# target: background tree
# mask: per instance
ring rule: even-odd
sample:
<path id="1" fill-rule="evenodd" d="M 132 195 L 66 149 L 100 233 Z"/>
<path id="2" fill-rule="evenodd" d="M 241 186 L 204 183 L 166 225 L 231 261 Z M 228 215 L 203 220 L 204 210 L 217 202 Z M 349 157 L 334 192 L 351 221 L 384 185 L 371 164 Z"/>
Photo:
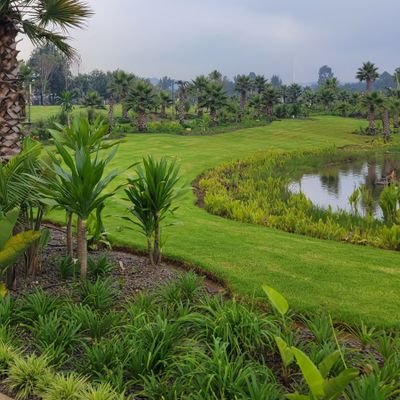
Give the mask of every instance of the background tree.
<path id="1" fill-rule="evenodd" d="M 227 105 L 227 97 L 224 90 L 222 84 L 218 83 L 212 81 L 207 84 L 204 89 L 204 93 L 201 98 L 199 106 L 209 109 L 210 113 L 211 125 L 213 126 L 217 125 L 218 113 L 221 109 Z"/>
<path id="2" fill-rule="evenodd" d="M 321 67 L 320 68 L 318 74 L 318 86 L 322 86 L 325 85 L 325 84 L 328 79 L 332 79 L 334 76 L 334 74 L 331 67 L 325 65 Z"/>
<path id="3" fill-rule="evenodd" d="M 362 67 L 359 68 L 356 75 L 356 78 L 361 82 L 365 81 L 366 83 L 366 90 L 371 92 L 373 84 L 379 77 L 378 68 L 372 63 L 368 61 L 363 63 Z"/>
<path id="4" fill-rule="evenodd" d="M 278 88 L 282 86 L 282 82 L 281 78 L 277 75 L 273 75 L 271 78 L 270 82 L 272 86 L 275 86 L 273 87 Z"/>
<path id="5" fill-rule="evenodd" d="M 99 94 L 99 93 L 93 90 L 89 92 L 88 92 L 83 101 L 83 106 L 88 108 L 87 109 L 87 110 L 89 122 L 94 122 L 95 118 L 95 110 L 98 109 L 104 109 L 104 102 L 102 98 Z"/>
<path id="6" fill-rule="evenodd" d="M 280 97 L 279 93 L 277 89 L 271 85 L 267 85 L 262 94 L 262 100 L 264 107 L 264 111 L 266 115 L 269 119 L 272 119 L 273 117 L 274 106 L 279 102 Z"/>
<path id="7" fill-rule="evenodd" d="M 245 75 L 237 75 L 234 79 L 235 87 L 235 91 L 239 93 L 240 97 L 240 116 L 239 114 L 240 119 L 243 118 L 245 110 L 247 100 L 248 92 L 250 91 L 251 87 L 251 80 L 249 76 Z"/>
<path id="8" fill-rule="evenodd" d="M 147 131 L 147 115 L 154 107 L 155 103 L 155 99 L 154 88 L 149 82 L 140 80 L 136 82 L 136 84 L 131 87 L 125 102 L 127 110 L 132 110 L 137 113 L 137 127 L 139 132 L 143 132 Z"/>
<path id="9" fill-rule="evenodd" d="M 126 72 L 121 70 L 117 70 L 113 75 L 113 85 L 115 89 L 115 93 L 117 93 L 122 105 L 122 118 L 128 119 L 128 113 L 127 104 L 126 100 L 131 87 L 135 80 L 135 76 Z"/>
<path id="10" fill-rule="evenodd" d="M 258 94 L 260 94 L 263 92 L 268 81 L 265 77 L 264 75 L 256 75 L 253 83 L 255 89 Z"/>
<path id="11" fill-rule="evenodd" d="M 200 105 L 202 102 L 202 97 L 203 97 L 205 93 L 205 89 L 209 83 L 210 79 L 209 79 L 203 75 L 200 75 L 193 80 L 190 86 L 192 94 L 193 94 L 196 99 L 197 105 L 197 113 L 198 117 L 201 117 L 203 112 L 202 108 Z M 210 81 L 215 83 L 219 81 L 211 80 Z"/>
<path id="12" fill-rule="evenodd" d="M 65 42 L 67 37 L 52 30 L 60 28 L 64 31 L 72 27 L 81 27 L 85 20 L 92 14 L 87 4 L 80 0 L 41 1 L 37 0 L 8 0 L 0 2 L 0 97 L 2 101 L 0 105 L 0 158 L 6 159 L 19 152 L 22 135 L 20 124 L 24 117 L 23 111 L 25 106 L 19 73 L 17 42 L 17 36 L 21 33 L 25 35 L 36 45 L 52 43 L 61 51 L 70 57 L 73 53 L 73 49 Z"/>
<path id="13" fill-rule="evenodd" d="M 383 104 L 384 100 L 382 96 L 379 92 L 369 92 L 364 95 L 361 99 L 361 103 L 360 103 L 362 110 L 367 111 L 367 117 L 369 125 L 368 130 L 369 135 L 376 135 L 376 126 L 375 124 L 376 116 Z"/>
<path id="14" fill-rule="evenodd" d="M 61 107 L 63 113 L 65 113 L 67 121 L 67 126 L 70 127 L 71 125 L 71 114 L 73 110 L 74 104 L 75 93 L 71 91 L 63 91 L 60 96 L 59 95 L 58 101 Z"/>
<path id="15" fill-rule="evenodd" d="M 187 93 L 188 87 L 189 89 L 189 84 L 187 81 L 179 80 L 176 82 L 178 86 L 178 93 L 177 91 L 178 97 L 178 102 L 177 106 L 178 112 L 178 118 L 181 125 L 185 124 L 184 123 L 186 111 L 185 109 L 185 105 Z"/>
<path id="16" fill-rule="evenodd" d="M 160 91 L 159 96 L 160 105 L 161 109 L 161 116 L 162 118 L 166 118 L 167 114 L 166 113 L 167 108 L 171 107 L 173 103 L 172 99 L 169 93 L 165 91 Z"/>

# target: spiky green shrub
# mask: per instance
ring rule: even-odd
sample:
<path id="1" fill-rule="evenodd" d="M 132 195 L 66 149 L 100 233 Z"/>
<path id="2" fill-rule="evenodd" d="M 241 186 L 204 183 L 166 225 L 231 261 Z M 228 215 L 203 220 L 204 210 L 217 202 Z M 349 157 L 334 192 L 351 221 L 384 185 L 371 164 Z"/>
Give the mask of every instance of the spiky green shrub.
<path id="1" fill-rule="evenodd" d="M 59 373 L 53 376 L 48 385 L 40 396 L 44 400 L 81 400 L 84 393 L 87 388 L 87 378 L 80 376 L 75 373 L 69 373 L 66 375 Z"/>
<path id="2" fill-rule="evenodd" d="M 44 357 L 38 357 L 34 355 L 30 355 L 25 358 L 19 357 L 15 358 L 8 372 L 8 377 L 5 382 L 6 386 L 15 394 L 17 400 L 24 400 L 35 395 L 40 395 L 50 383 L 52 376 L 49 368 L 47 359 Z"/>
<path id="3" fill-rule="evenodd" d="M 96 279 L 96 282 L 85 281 L 77 286 L 77 292 L 79 293 L 82 303 L 88 305 L 93 308 L 102 311 L 106 310 L 112 307 L 117 298 L 117 292 L 115 287 L 111 279 Z"/>

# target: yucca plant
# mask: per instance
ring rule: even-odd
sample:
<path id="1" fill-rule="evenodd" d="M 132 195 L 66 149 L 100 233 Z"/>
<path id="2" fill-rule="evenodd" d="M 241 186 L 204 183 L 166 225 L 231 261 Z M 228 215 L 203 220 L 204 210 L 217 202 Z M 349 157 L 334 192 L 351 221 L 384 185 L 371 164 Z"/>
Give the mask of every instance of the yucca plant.
<path id="1" fill-rule="evenodd" d="M 136 220 L 126 218 L 138 226 L 144 235 L 146 235 L 148 251 L 151 263 L 156 265 L 161 262 L 161 227 L 167 216 L 173 214 L 177 209 L 173 204 L 181 190 L 176 187 L 180 179 L 179 168 L 175 160 L 169 162 L 165 157 L 158 161 L 150 156 L 143 159 L 142 165 L 136 167 L 136 177 L 128 180 L 129 187 L 125 191 L 131 204 L 129 210 Z"/>
<path id="2" fill-rule="evenodd" d="M 102 157 L 100 153 L 100 144 L 95 152 L 93 146 L 87 142 L 75 145 L 72 155 L 67 150 L 62 143 L 55 139 L 55 145 L 58 153 L 61 157 L 62 161 L 58 159 L 54 153 L 49 153 L 51 160 L 49 167 L 55 175 L 49 181 L 47 187 L 43 191 L 44 195 L 54 200 L 69 213 L 75 213 L 78 217 L 77 251 L 81 269 L 81 278 L 85 279 L 87 275 L 87 229 L 86 225 L 90 214 L 104 204 L 105 200 L 114 195 L 118 187 L 106 192 L 105 190 L 118 174 L 117 170 L 113 170 L 106 175 L 105 170 L 108 165 L 116 154 L 117 148 L 115 147 L 107 156 Z M 79 132 L 86 132 L 88 138 L 90 136 L 87 131 L 91 129 L 87 120 L 82 117 L 78 128 L 80 128 Z"/>

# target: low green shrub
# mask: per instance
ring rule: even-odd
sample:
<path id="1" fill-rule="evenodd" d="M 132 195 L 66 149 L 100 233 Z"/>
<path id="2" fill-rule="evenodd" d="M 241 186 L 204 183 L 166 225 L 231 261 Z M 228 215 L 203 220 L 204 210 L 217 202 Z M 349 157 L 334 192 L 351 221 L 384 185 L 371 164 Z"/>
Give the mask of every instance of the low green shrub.
<path id="1" fill-rule="evenodd" d="M 6 386 L 14 393 L 16 394 L 16 400 L 24 400 L 36 395 L 36 396 L 40 395 L 50 383 L 52 375 L 48 365 L 48 360 L 44 357 L 38 357 L 34 355 L 30 355 L 26 358 L 20 357 L 15 358 L 8 372 L 8 377 L 5 382 Z"/>
<path id="2" fill-rule="evenodd" d="M 117 291 L 110 278 L 103 280 L 98 278 L 94 283 L 88 280 L 80 283 L 77 287 L 77 291 L 81 299 L 82 303 L 87 305 L 97 310 L 103 311 L 111 308 L 114 304 L 117 298 Z"/>

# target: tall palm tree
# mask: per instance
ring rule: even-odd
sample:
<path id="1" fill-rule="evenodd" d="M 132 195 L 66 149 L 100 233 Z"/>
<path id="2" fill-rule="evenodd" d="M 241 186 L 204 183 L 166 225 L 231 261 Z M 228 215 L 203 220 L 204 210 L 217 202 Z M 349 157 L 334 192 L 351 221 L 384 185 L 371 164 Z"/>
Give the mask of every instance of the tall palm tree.
<path id="1" fill-rule="evenodd" d="M 384 98 L 381 105 L 380 110 L 382 121 L 384 140 L 386 142 L 387 142 L 389 138 L 391 133 L 390 124 L 390 100 L 386 98 Z"/>
<path id="2" fill-rule="evenodd" d="M 395 132 L 398 132 L 400 127 L 399 114 L 400 116 L 400 98 L 392 98 L 390 102 L 390 110 L 392 114 L 393 118 L 393 127 Z"/>
<path id="3" fill-rule="evenodd" d="M 241 119 L 244 115 L 247 100 L 248 92 L 250 91 L 251 87 L 251 80 L 249 76 L 247 75 L 238 75 L 234 78 L 235 90 L 239 93 L 240 97 L 240 117 Z"/>
<path id="4" fill-rule="evenodd" d="M 104 107 L 103 100 L 99 93 L 97 91 L 93 90 L 89 92 L 88 92 L 83 101 L 83 106 L 87 108 L 89 122 L 94 122 L 95 116 L 95 109 L 103 109 Z"/>
<path id="5" fill-rule="evenodd" d="M 376 116 L 383 104 L 384 100 L 382 96 L 379 92 L 371 92 L 364 95 L 361 100 L 361 108 L 367 112 L 367 117 L 369 125 L 368 130 L 369 135 L 376 135 L 376 127 L 375 122 Z"/>
<path id="6" fill-rule="evenodd" d="M 187 93 L 188 87 L 189 89 L 189 84 L 187 81 L 179 80 L 176 82 L 178 86 L 178 118 L 181 125 L 185 124 L 184 123 L 185 117 L 185 104 Z"/>
<path id="7" fill-rule="evenodd" d="M 66 42 L 67 38 L 65 34 L 56 32 L 56 29 L 60 29 L 64 32 L 69 28 L 81 27 L 85 21 L 92 13 L 87 3 L 81 0 L 60 0 L 54 1 L 32 0 L 1 0 L 0 5 L 0 95 L 1 100 L 0 105 L 0 159 L 7 159 L 20 151 L 21 140 L 23 135 L 20 124 L 24 117 L 24 111 L 25 103 L 21 81 L 19 75 L 19 68 L 17 44 L 17 36 L 21 33 L 25 35 L 36 45 L 42 45 L 46 43 L 51 43 L 68 56 L 72 56 L 74 52 L 73 48 Z"/>
<path id="8" fill-rule="evenodd" d="M 58 99 L 58 103 L 60 104 L 62 111 L 66 114 L 67 120 L 67 126 L 70 127 L 71 125 L 71 114 L 73 110 L 73 101 L 75 97 L 75 93 L 74 92 L 65 90 L 60 95 Z"/>
<path id="9" fill-rule="evenodd" d="M 216 81 L 209 79 L 203 75 L 200 75 L 193 80 L 190 87 L 191 89 L 192 94 L 196 97 L 197 103 L 197 113 L 198 117 L 201 117 L 203 112 L 202 108 L 199 103 L 202 103 L 202 96 L 204 96 L 206 86 L 208 85 L 209 81 L 215 82 L 216 84 Z"/>
<path id="10" fill-rule="evenodd" d="M 167 114 L 166 113 L 166 109 L 172 105 L 173 103 L 172 99 L 169 93 L 165 91 L 160 91 L 159 96 L 159 103 L 161 107 L 161 114 L 160 114 L 162 118 L 165 118 Z"/>
<path id="11" fill-rule="evenodd" d="M 140 80 L 133 86 L 131 88 L 126 99 L 126 106 L 128 111 L 132 109 L 132 110 L 138 114 L 137 125 L 139 132 L 143 132 L 147 131 L 147 116 L 148 112 L 154 108 L 155 102 L 155 96 L 154 92 L 153 87 L 150 83 L 146 81 Z"/>
<path id="12" fill-rule="evenodd" d="M 375 64 L 368 61 L 363 63 L 362 67 L 358 69 L 356 76 L 357 79 L 361 82 L 365 81 L 366 83 L 366 89 L 367 91 L 371 91 L 373 83 L 375 82 L 375 80 L 379 78 L 378 68 L 375 65 Z"/>
<path id="13" fill-rule="evenodd" d="M 214 81 L 216 83 L 222 83 L 222 78 L 223 80 L 222 74 L 217 70 L 213 70 L 208 76 L 209 80 Z"/>
<path id="14" fill-rule="evenodd" d="M 113 90 L 115 94 L 119 99 L 122 105 L 122 118 L 127 119 L 128 117 L 128 110 L 126 106 L 126 100 L 131 86 L 135 79 L 135 76 L 126 72 L 122 70 L 118 70 L 114 72 L 112 86 L 113 84 Z"/>
<path id="15" fill-rule="evenodd" d="M 263 112 L 265 105 L 264 107 L 263 97 L 261 94 L 257 94 L 250 97 L 249 101 L 249 105 L 254 109 L 255 113 L 254 112 L 254 117 L 258 119 L 262 117 L 261 116 Z"/>
<path id="16" fill-rule="evenodd" d="M 279 91 L 274 87 L 271 85 L 267 85 L 262 94 L 262 99 L 264 106 L 266 116 L 271 119 L 273 118 L 273 110 L 275 105 L 279 103 L 280 97 Z"/>
<path id="17" fill-rule="evenodd" d="M 263 92 L 266 85 L 268 81 L 265 77 L 264 75 L 256 75 L 253 83 L 255 89 L 258 94 L 260 94 Z"/>
<path id="18" fill-rule="evenodd" d="M 219 110 L 227 105 L 227 96 L 225 92 L 222 84 L 214 82 L 209 82 L 204 89 L 204 94 L 201 99 L 199 106 L 209 109 L 211 121 L 211 125 L 214 126 L 217 124 L 218 112 Z"/>

